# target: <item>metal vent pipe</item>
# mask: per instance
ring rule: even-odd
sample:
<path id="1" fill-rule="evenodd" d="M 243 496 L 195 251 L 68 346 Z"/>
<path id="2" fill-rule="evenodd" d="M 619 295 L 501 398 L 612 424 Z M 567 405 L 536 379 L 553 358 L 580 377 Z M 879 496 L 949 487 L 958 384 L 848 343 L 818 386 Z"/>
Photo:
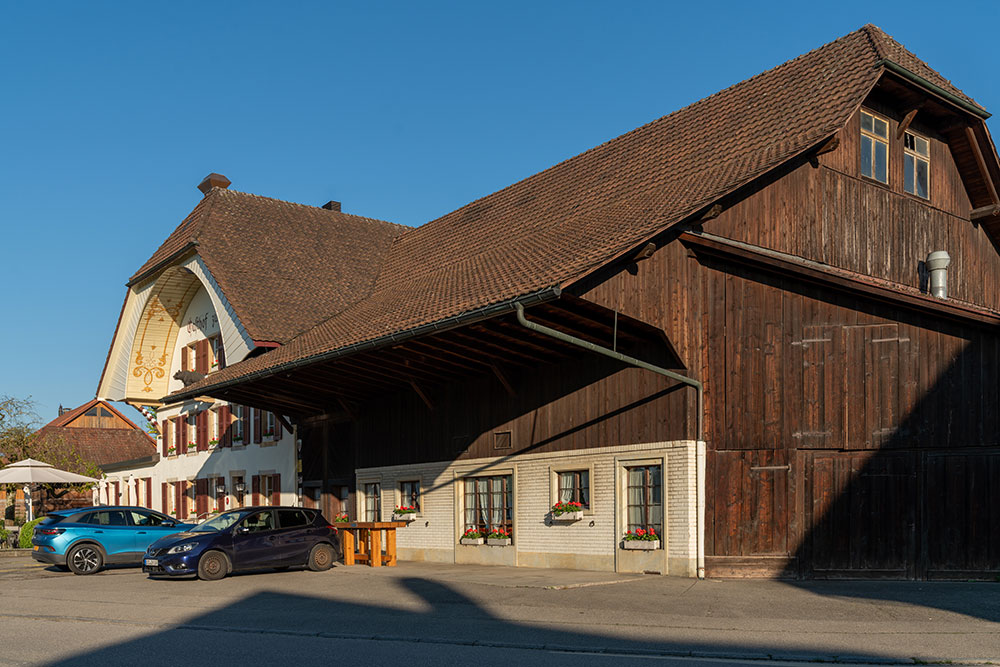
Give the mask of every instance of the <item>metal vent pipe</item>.
<path id="1" fill-rule="evenodd" d="M 925 263 L 929 273 L 930 279 L 930 292 L 934 297 L 942 299 L 947 299 L 947 269 L 950 264 L 951 259 L 949 255 L 945 250 L 931 252 L 928 256 Z"/>

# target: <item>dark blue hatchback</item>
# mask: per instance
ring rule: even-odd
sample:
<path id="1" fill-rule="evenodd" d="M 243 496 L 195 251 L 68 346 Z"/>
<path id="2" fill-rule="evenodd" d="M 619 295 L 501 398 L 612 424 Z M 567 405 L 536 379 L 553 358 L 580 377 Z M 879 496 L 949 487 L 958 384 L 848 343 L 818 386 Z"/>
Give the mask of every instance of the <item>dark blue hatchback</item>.
<path id="1" fill-rule="evenodd" d="M 284 568 L 296 565 L 304 565 L 315 571 L 328 570 L 340 555 L 340 542 L 337 529 L 328 523 L 317 510 L 294 507 L 252 507 L 226 512 L 183 532 L 158 540 L 149 546 L 143 558 L 143 571 L 152 576 L 196 576 L 206 580 L 221 579 L 232 571 L 262 568 Z"/>

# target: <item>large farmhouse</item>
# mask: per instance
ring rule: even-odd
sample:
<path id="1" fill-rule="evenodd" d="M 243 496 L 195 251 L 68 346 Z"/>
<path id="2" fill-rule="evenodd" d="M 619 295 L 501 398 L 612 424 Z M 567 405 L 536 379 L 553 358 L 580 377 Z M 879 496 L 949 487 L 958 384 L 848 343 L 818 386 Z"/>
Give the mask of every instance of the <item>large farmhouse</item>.
<path id="1" fill-rule="evenodd" d="M 868 26 L 415 229 L 232 192 L 225 181 L 207 182 L 205 200 L 133 280 L 100 394 L 139 403 L 240 405 L 282 417 L 301 443 L 301 502 L 365 519 L 387 518 L 396 505 L 417 506 L 417 517 L 398 535 L 400 558 L 698 575 L 871 576 L 909 578 L 992 576 L 1000 572 L 1000 469 L 998 365 L 1000 346 L 1000 165 L 982 107 L 877 27 Z M 159 293 L 175 283 L 177 295 L 206 290 L 231 365 L 183 387 L 158 373 L 138 336 Z M 509 546 L 461 544 L 469 529 L 510 532 Z M 159 366 L 177 368 L 181 339 L 168 331 L 157 344 L 176 355 Z M 655 530 L 657 549 L 635 549 L 627 533 Z M 580 502 L 581 514 L 554 515 L 553 504 Z"/>

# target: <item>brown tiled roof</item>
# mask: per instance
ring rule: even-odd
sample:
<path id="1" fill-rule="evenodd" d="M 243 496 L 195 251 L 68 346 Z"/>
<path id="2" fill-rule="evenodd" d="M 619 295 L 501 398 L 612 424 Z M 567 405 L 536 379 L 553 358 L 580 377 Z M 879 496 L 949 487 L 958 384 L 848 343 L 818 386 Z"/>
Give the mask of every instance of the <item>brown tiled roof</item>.
<path id="1" fill-rule="evenodd" d="M 156 453 L 156 445 L 153 439 L 109 403 L 99 399 L 94 399 L 76 408 L 64 413 L 44 426 L 36 432 L 36 439 L 52 439 L 61 446 L 74 451 L 86 462 L 101 466 L 150 456 Z M 97 404 L 111 411 L 127 423 L 130 428 L 84 428 L 66 426 Z"/>
<path id="2" fill-rule="evenodd" d="M 817 145 L 845 125 L 884 71 L 877 63 L 888 56 L 957 95 L 962 93 L 873 25 L 853 33 L 630 132 L 395 238 L 372 294 L 274 351 L 228 368 L 178 393 L 186 396 L 322 354 L 443 319 L 555 285 L 566 286 L 743 185 Z"/>
<path id="3" fill-rule="evenodd" d="M 214 187 L 131 279 L 136 280 L 192 243 L 254 341 L 284 342 L 368 295 L 393 238 L 407 228 L 388 222 Z"/>
<path id="4" fill-rule="evenodd" d="M 984 110 L 982 106 L 965 94 L 939 73 L 883 31 L 878 27 L 870 24 L 861 29 L 868 35 L 879 58 L 889 60 L 955 95 L 960 98 Z"/>

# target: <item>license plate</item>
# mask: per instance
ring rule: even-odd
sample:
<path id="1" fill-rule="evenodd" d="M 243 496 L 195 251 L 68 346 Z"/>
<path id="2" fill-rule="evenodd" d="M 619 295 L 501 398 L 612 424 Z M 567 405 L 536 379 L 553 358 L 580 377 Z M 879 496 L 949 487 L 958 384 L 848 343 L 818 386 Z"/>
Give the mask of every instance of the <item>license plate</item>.
<path id="1" fill-rule="evenodd" d="M 144 561 L 144 565 L 147 566 L 154 566 L 152 567 L 158 566 L 158 560 L 156 559 L 145 559 Z"/>

